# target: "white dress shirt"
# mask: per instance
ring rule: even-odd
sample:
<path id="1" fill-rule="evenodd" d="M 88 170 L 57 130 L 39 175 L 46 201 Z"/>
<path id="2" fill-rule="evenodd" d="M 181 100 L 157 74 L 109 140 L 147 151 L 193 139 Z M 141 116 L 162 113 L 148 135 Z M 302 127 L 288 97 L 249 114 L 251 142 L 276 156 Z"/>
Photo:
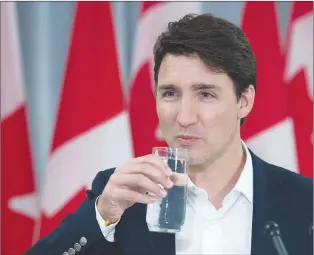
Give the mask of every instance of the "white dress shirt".
<path id="1" fill-rule="evenodd" d="M 229 194 L 225 197 L 221 208 L 217 210 L 208 199 L 206 191 L 197 187 L 189 179 L 186 214 L 186 220 L 180 233 L 176 233 L 176 255 L 184 255 L 201 254 L 212 255 L 247 255 L 251 254 L 251 240 L 252 226 L 253 204 L 253 169 L 251 156 L 244 142 L 242 143 L 246 153 L 246 161 L 242 172 L 235 186 Z M 114 233 L 115 227 L 118 222 L 105 228 L 104 221 L 100 215 L 95 203 L 96 217 L 104 237 L 110 242 L 114 242 Z"/>

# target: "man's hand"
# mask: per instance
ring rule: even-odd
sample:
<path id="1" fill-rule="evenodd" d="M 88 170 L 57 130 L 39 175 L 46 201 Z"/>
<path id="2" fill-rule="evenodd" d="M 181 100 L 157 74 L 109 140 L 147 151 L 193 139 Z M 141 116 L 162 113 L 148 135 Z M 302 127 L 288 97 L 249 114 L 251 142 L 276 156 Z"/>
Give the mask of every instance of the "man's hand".
<path id="1" fill-rule="evenodd" d="M 126 209 L 130 207 L 135 203 L 141 203 L 146 204 L 153 203 L 159 199 L 166 196 L 166 189 L 172 188 L 173 184 L 169 178 L 173 173 L 166 163 L 159 157 L 152 155 L 146 155 L 146 156 L 135 158 L 120 167 L 116 168 L 115 172 L 111 176 L 108 182 L 98 200 L 97 208 L 102 217 L 106 220 L 115 221 L 119 220 Z M 164 188 L 159 185 L 160 183 Z"/>

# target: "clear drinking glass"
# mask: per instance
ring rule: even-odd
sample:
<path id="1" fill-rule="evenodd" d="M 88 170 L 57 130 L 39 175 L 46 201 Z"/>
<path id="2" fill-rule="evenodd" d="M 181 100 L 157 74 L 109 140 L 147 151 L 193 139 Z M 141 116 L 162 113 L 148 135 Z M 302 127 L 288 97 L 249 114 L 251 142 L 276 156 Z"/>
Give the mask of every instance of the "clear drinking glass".
<path id="1" fill-rule="evenodd" d="M 146 221 L 150 231 L 172 233 L 180 232 L 185 220 L 186 208 L 187 192 L 188 176 L 187 172 L 189 159 L 188 157 L 188 153 L 187 149 L 162 147 L 155 147 L 153 150 L 153 154 L 159 157 L 166 162 L 174 174 L 170 178 L 175 185 L 167 191 L 167 196 L 158 200 L 154 203 L 147 205 Z"/>

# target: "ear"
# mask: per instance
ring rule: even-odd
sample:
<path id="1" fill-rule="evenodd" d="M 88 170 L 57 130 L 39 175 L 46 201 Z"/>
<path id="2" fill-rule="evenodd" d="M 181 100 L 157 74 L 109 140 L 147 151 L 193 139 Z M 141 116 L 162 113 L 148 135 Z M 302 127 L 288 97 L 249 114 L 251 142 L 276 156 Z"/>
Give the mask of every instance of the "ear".
<path id="1" fill-rule="evenodd" d="M 238 103 L 239 104 L 239 108 L 238 117 L 240 119 L 246 117 L 250 113 L 252 109 L 254 104 L 255 94 L 255 90 L 253 85 L 249 85 L 249 86 L 242 94 L 240 99 Z"/>

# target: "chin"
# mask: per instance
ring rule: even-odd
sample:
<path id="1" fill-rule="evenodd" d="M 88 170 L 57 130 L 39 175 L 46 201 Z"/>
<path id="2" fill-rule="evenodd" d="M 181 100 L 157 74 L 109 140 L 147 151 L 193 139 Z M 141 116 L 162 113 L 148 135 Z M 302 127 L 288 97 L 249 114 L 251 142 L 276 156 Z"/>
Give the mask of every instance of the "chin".
<path id="1" fill-rule="evenodd" d="M 208 155 L 205 155 L 202 151 L 191 148 L 187 148 L 189 152 L 189 165 L 201 165 L 205 163 L 208 159 Z"/>
<path id="2" fill-rule="evenodd" d="M 206 157 L 194 156 L 190 156 L 189 165 L 200 165 L 204 164 L 207 160 L 207 158 Z"/>

